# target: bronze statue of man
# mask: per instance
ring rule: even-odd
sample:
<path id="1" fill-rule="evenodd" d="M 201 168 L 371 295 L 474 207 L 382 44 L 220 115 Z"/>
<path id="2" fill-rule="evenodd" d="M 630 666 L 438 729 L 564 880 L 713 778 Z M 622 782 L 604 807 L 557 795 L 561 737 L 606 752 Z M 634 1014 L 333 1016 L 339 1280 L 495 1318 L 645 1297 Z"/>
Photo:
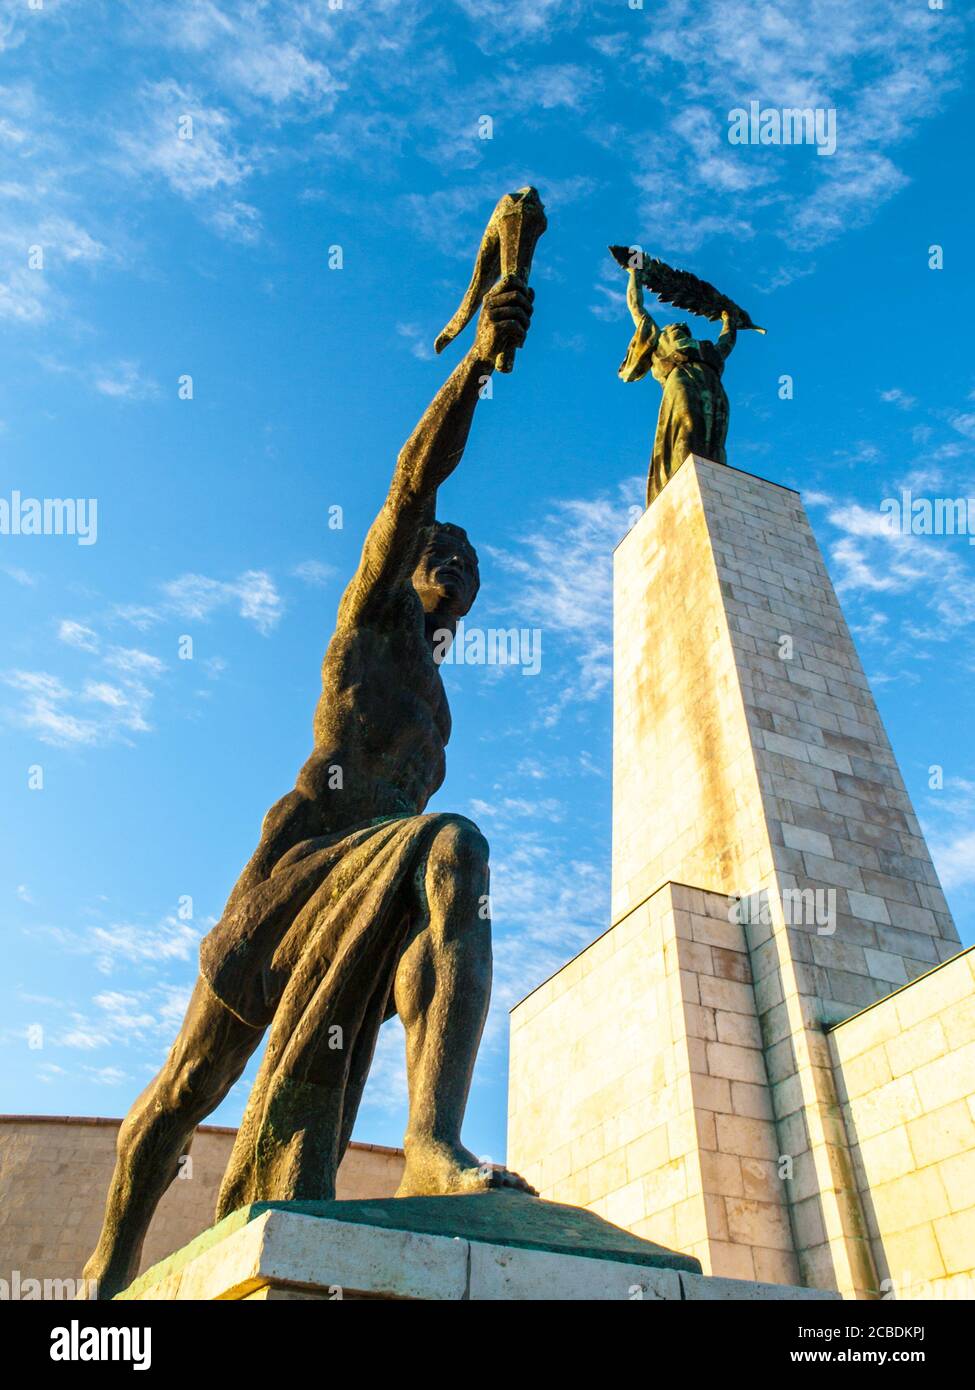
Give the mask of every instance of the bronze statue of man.
<path id="1" fill-rule="evenodd" d="M 694 338 L 686 322 L 671 323 L 660 329 L 644 306 L 640 267 L 630 264 L 626 303 L 636 327 L 618 374 L 624 382 L 640 381 L 650 372 L 663 388 L 648 479 L 647 506 L 691 453 L 719 463 L 727 463 L 725 448 L 729 416 L 729 401 L 721 381 L 725 361 L 735 345 L 737 336 L 735 315 L 726 309 L 721 312 L 722 330 L 716 342 Z"/>
<path id="2" fill-rule="evenodd" d="M 201 949 L 201 970 L 179 1035 L 164 1065 L 122 1122 L 101 1239 L 84 1272 L 103 1298 L 113 1297 L 135 1277 L 150 1220 L 199 1124 L 227 1095 L 270 1025 L 268 1046 L 221 1190 L 218 1217 L 251 1200 L 334 1198 L 336 1172 L 349 1140 L 381 1023 L 398 1012 L 406 1033 L 409 1114 L 401 1195 L 469 1193 L 491 1187 L 533 1190 L 509 1170 L 484 1165 L 461 1143 L 461 1125 L 490 994 L 491 966 L 487 844 L 474 823 L 459 814 L 423 814 L 443 780 L 451 714 L 433 649 L 470 609 L 479 585 L 477 556 L 463 529 L 436 521 L 437 491 L 462 458 L 483 382 L 526 338 L 534 298 L 523 277 L 506 276 L 484 298 L 473 347 L 439 391 L 399 455 L 387 498 L 366 537 L 357 571 L 344 594 L 322 669 L 322 692 L 314 718 L 314 749 L 291 790 L 266 814 L 257 848 Z"/>

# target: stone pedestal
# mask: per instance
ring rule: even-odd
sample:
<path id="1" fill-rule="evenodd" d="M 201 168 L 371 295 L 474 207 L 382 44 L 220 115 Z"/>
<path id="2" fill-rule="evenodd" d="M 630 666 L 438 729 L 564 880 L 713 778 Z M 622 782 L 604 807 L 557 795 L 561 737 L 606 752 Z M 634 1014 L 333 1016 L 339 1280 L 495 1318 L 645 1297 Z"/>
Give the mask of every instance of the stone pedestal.
<path id="1" fill-rule="evenodd" d="M 588 1212 L 526 1197 L 489 1193 L 471 1197 L 417 1198 L 359 1202 L 261 1203 L 240 1210 L 140 1277 L 120 1298 L 124 1300 L 346 1300 L 383 1299 L 435 1301 L 562 1300 L 594 1301 L 776 1299 L 825 1297 L 808 1291 L 704 1277 L 693 1259 L 643 1241 Z"/>
<path id="2" fill-rule="evenodd" d="M 513 1010 L 508 1161 L 549 1197 L 582 1203 L 631 1229 L 699 1255 L 706 1270 L 728 1275 L 803 1283 L 868 1297 L 879 1289 L 868 1195 L 858 1179 L 825 1031 L 957 954 L 961 946 L 880 718 L 798 494 L 729 467 L 690 457 L 619 546 L 615 555 L 613 879 L 611 930 Z"/>

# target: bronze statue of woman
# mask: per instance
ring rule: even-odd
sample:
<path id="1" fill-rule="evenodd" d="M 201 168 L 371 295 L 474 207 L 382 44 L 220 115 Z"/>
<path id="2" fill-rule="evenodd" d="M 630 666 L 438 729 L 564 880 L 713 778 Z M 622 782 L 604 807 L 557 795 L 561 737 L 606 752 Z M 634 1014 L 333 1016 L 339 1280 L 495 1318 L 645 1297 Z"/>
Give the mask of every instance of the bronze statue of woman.
<path id="1" fill-rule="evenodd" d="M 638 267 L 630 266 L 626 301 L 636 327 L 618 374 L 624 382 L 640 381 L 650 372 L 663 388 L 648 480 L 647 506 L 691 453 L 718 463 L 727 463 L 725 448 L 729 416 L 729 402 L 721 381 L 724 364 L 737 339 L 736 317 L 728 310 L 721 311 L 722 330 L 716 342 L 694 338 L 686 322 L 677 322 L 660 329 L 644 306 L 643 287 Z"/>

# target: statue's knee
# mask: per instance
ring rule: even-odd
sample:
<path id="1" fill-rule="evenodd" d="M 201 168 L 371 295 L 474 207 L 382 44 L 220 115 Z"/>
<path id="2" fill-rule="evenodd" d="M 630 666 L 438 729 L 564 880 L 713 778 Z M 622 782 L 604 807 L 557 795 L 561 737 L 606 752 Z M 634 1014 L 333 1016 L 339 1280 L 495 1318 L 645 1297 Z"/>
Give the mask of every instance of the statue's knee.
<path id="1" fill-rule="evenodd" d="M 481 883 L 486 877 L 489 857 L 489 847 L 486 839 L 473 822 L 460 817 L 447 821 L 437 832 L 432 842 L 427 863 L 435 876 L 447 876 L 464 881 Z"/>
<path id="2" fill-rule="evenodd" d="M 204 1075 L 203 1069 L 199 1062 L 183 1062 L 172 1069 L 165 1079 L 161 1095 L 162 1108 L 181 1111 L 200 1101 Z"/>

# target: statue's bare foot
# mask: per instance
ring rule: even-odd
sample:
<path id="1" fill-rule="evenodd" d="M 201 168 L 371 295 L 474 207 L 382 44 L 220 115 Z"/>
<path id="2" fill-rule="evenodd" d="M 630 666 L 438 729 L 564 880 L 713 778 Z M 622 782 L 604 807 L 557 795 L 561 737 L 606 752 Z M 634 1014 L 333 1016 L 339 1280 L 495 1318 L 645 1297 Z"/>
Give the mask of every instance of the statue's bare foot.
<path id="1" fill-rule="evenodd" d="M 529 1196 L 537 1196 L 535 1189 L 517 1174 L 499 1165 L 481 1162 L 471 1151 L 460 1145 L 455 1146 L 431 1140 L 406 1139 L 405 1144 L 406 1166 L 396 1197 L 451 1195 L 461 1195 L 496 1190 L 522 1193 Z"/>
<path id="2" fill-rule="evenodd" d="M 100 1301 L 112 1298 L 115 1292 L 120 1292 L 121 1288 L 109 1290 L 107 1286 L 101 1277 L 94 1256 L 85 1266 L 74 1297 L 75 1301 Z"/>
<path id="3" fill-rule="evenodd" d="M 131 1283 L 136 1274 L 127 1269 L 120 1269 L 120 1261 L 116 1258 L 113 1265 L 110 1255 L 104 1255 L 97 1249 L 84 1267 L 75 1297 L 75 1301 L 102 1301 L 109 1300 L 122 1291 Z"/>

